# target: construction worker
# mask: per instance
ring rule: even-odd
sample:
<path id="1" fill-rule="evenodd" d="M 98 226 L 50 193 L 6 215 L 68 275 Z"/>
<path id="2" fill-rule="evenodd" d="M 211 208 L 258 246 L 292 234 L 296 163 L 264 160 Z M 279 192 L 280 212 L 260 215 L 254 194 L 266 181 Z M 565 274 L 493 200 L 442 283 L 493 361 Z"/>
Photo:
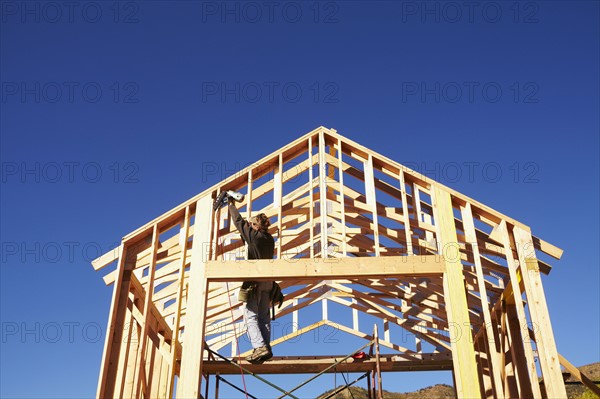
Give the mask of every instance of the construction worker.
<path id="1" fill-rule="evenodd" d="M 271 330 L 270 306 L 271 298 L 271 291 L 274 285 L 274 281 L 245 281 L 240 292 L 240 300 L 246 302 L 244 317 L 253 352 L 250 356 L 246 357 L 247 361 L 254 364 L 260 364 L 269 359 L 273 356 L 270 344 Z M 269 218 L 263 213 L 253 217 L 246 221 L 240 215 L 233 201 L 228 201 L 229 215 L 244 241 L 248 246 L 248 259 L 272 259 L 274 254 L 274 239 L 268 231 L 270 223 Z"/>

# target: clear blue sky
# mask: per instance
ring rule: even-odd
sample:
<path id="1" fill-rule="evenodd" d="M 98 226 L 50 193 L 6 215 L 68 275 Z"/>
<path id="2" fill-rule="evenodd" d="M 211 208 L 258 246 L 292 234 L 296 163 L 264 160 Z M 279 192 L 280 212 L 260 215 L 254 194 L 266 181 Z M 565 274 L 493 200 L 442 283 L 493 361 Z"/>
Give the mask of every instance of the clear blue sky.
<path id="1" fill-rule="evenodd" d="M 337 129 L 343 135 L 432 177 L 532 227 L 534 234 L 566 250 L 563 258 L 543 280 L 559 351 L 577 365 L 599 361 L 599 69 L 599 2 L 593 1 L 504 2 L 394 2 L 201 2 L 193 1 L 75 2 L 1 1 L 0 7 L 1 83 L 1 290 L 0 397 L 92 397 L 95 392 L 111 292 L 88 262 L 109 249 L 127 233 L 246 165 L 273 151 L 319 125 Z M 438 382 L 450 382 L 449 373 L 385 376 L 384 388 L 396 391 L 412 390 Z M 305 396 L 323 389 L 318 382 Z M 326 389 L 334 384 L 331 376 L 324 379 Z M 217 164 L 217 174 L 205 173 Z"/>

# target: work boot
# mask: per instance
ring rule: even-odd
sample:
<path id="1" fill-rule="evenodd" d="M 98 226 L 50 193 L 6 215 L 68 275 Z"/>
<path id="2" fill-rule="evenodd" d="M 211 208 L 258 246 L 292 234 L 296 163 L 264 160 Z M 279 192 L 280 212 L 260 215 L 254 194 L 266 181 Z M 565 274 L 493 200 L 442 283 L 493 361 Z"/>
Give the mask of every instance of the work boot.
<path id="1" fill-rule="evenodd" d="M 258 348 L 254 349 L 252 354 L 246 358 L 247 361 L 253 364 L 260 364 L 264 362 L 266 360 L 271 358 L 272 356 L 272 352 L 266 347 L 265 346 Z"/>
<path id="2" fill-rule="evenodd" d="M 270 346 L 267 346 L 267 354 L 262 357 L 262 361 L 266 361 L 271 359 L 273 356 L 272 350 Z"/>

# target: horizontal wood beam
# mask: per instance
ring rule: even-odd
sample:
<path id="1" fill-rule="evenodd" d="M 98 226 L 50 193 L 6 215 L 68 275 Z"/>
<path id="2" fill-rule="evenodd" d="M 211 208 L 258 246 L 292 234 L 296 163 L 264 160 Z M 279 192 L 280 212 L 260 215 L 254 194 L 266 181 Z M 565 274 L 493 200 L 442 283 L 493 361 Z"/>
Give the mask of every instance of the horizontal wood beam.
<path id="1" fill-rule="evenodd" d="M 346 355 L 338 356 L 297 356 L 275 357 L 262 364 L 251 364 L 245 361 L 240 363 L 244 368 L 258 374 L 304 374 L 321 372 Z M 406 355 L 380 355 L 381 372 L 406 371 L 451 370 L 453 366 L 450 353 L 433 353 L 410 357 Z M 356 360 L 351 357 L 328 371 L 329 373 L 338 372 L 367 372 L 375 369 L 376 364 L 374 358 L 363 360 Z M 205 360 L 203 364 L 203 371 L 212 374 L 218 373 L 223 374 L 240 374 L 239 368 L 225 361 L 209 361 Z"/>
<path id="2" fill-rule="evenodd" d="M 435 255 L 414 255 L 410 256 L 397 256 L 375 257 L 316 259 L 246 260 L 230 261 L 207 261 L 206 277 L 213 281 L 260 280 L 281 280 L 302 277 L 311 277 L 321 279 L 333 279 L 351 277 L 385 277 L 403 275 L 413 275 L 424 276 L 434 274 L 442 274 L 445 270 L 445 265 L 442 257 Z"/>

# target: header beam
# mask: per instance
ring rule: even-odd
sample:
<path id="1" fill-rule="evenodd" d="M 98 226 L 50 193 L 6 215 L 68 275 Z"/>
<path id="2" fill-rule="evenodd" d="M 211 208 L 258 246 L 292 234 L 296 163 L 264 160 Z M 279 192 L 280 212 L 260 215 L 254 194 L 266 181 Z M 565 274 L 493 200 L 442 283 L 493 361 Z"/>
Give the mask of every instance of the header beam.
<path id="1" fill-rule="evenodd" d="M 265 260 L 207 261 L 206 277 L 213 281 L 270 280 L 280 280 L 311 277 L 321 279 L 338 279 L 364 277 L 382 278 L 388 276 L 408 275 L 415 276 L 425 276 L 435 274 L 442 274 L 445 270 L 445 264 L 443 258 L 437 255 L 413 255 L 411 256 L 391 256 L 323 259 L 319 258 L 311 259 L 307 258 L 297 259 Z"/>

